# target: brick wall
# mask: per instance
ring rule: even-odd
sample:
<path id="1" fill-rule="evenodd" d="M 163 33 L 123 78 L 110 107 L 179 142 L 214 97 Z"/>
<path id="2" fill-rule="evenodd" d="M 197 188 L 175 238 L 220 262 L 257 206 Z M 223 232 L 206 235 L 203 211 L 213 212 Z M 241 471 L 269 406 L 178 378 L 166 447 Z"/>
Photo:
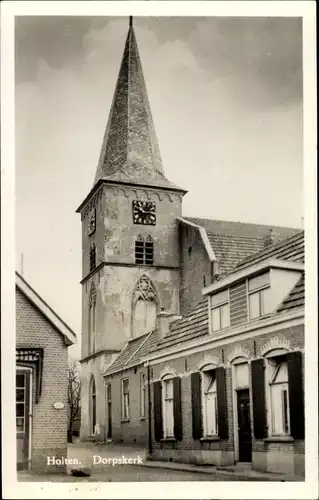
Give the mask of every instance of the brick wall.
<path id="1" fill-rule="evenodd" d="M 183 436 L 182 440 L 173 443 L 163 442 L 156 442 L 154 438 L 154 415 L 153 384 L 151 384 L 152 416 L 152 442 L 154 450 L 154 457 L 195 463 L 209 460 L 205 456 L 205 451 L 216 451 L 212 456 L 213 464 L 232 463 L 236 460 L 235 451 L 234 418 L 233 405 L 232 368 L 229 359 L 236 353 L 244 352 L 250 360 L 262 356 L 261 351 L 262 347 L 272 339 L 277 338 L 289 345 L 291 350 L 302 350 L 304 346 L 304 325 L 298 325 L 262 335 L 257 335 L 253 338 L 241 341 L 235 341 L 229 344 L 212 349 L 203 348 L 203 352 L 191 354 L 185 357 L 181 357 L 166 361 L 152 366 L 152 381 L 159 380 L 165 370 L 171 370 L 181 377 L 181 396 L 182 402 Z M 198 367 L 206 358 L 215 358 L 218 365 L 224 366 L 226 371 L 226 382 L 227 408 L 229 439 L 207 442 L 195 441 L 192 436 L 191 373 L 198 370 Z M 278 451 L 283 457 L 290 453 L 291 457 L 290 462 L 287 466 L 287 470 L 300 474 L 303 470 L 302 459 L 296 460 L 296 456 L 301 457 L 304 452 L 304 441 L 295 441 L 291 443 L 269 443 L 261 441 L 257 442 L 253 437 L 252 442 L 253 452 L 261 452 L 265 455 L 269 452 Z M 253 427 L 253 415 L 251 415 L 252 429 Z M 266 462 L 260 466 L 267 468 Z"/>
<path id="2" fill-rule="evenodd" d="M 16 295 L 16 347 L 44 348 L 42 387 L 42 392 L 39 403 L 33 402 L 32 434 L 32 469 L 39 472 L 60 472 L 66 469 L 62 466 L 47 466 L 47 456 L 54 456 L 58 458 L 67 457 L 67 388 L 68 384 L 67 369 L 68 365 L 67 348 L 61 335 L 41 313 L 29 301 L 17 288 Z M 65 406 L 60 411 L 53 408 L 55 402 L 63 402 Z"/>

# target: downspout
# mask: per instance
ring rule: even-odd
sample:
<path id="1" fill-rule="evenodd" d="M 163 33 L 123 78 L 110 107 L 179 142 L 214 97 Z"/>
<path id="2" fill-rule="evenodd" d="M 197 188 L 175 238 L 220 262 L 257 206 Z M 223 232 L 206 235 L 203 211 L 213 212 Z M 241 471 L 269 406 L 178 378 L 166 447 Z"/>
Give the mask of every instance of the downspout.
<path id="1" fill-rule="evenodd" d="M 148 391 L 148 449 L 150 456 L 152 453 L 152 430 L 151 423 L 152 425 L 151 410 L 151 399 L 150 380 L 150 365 L 148 360 L 147 362 L 147 371 Z"/>

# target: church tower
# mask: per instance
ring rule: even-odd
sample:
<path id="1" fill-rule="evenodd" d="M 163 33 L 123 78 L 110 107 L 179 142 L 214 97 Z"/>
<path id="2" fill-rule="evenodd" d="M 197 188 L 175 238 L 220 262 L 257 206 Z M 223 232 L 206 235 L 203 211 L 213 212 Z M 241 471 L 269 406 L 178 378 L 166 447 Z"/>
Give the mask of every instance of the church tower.
<path id="1" fill-rule="evenodd" d="M 103 373 L 127 342 L 154 329 L 158 312 L 163 309 L 179 314 L 179 246 L 177 220 L 181 215 L 182 198 L 186 191 L 173 184 L 165 176 L 155 132 L 132 20 L 130 17 L 129 28 L 113 99 L 100 153 L 93 186 L 88 195 L 77 210 L 81 214 L 82 226 L 82 370 L 82 420 L 81 435 L 84 439 L 95 433 L 103 434 L 104 410 L 104 394 Z M 90 414 L 90 400 L 95 397 L 94 413 Z"/>

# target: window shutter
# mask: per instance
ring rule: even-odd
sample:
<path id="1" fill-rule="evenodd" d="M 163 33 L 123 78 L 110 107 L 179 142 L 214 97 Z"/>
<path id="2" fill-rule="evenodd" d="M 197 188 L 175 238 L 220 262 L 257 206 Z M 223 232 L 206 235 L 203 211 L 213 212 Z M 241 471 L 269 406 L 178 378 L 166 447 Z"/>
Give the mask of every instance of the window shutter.
<path id="1" fill-rule="evenodd" d="M 228 424 L 227 405 L 226 382 L 226 371 L 224 367 L 219 367 L 215 369 L 217 392 L 217 396 L 218 418 L 218 434 L 220 438 L 224 439 L 228 439 Z"/>
<path id="2" fill-rule="evenodd" d="M 154 401 L 154 427 L 155 433 L 154 431 L 155 439 L 156 441 L 160 441 L 163 437 L 163 429 L 162 406 L 162 385 L 161 381 L 157 381 L 155 382 L 154 383 L 153 389 Z"/>
<path id="3" fill-rule="evenodd" d="M 173 385 L 174 405 L 173 409 L 174 415 L 174 435 L 175 439 L 181 441 L 182 439 L 182 416 L 181 393 L 181 381 L 180 377 L 175 377 L 173 380 Z"/>
<path id="4" fill-rule="evenodd" d="M 202 438 L 202 422 L 201 399 L 201 378 L 199 372 L 191 373 L 191 386 L 192 408 L 192 425 L 193 439 L 196 440 Z"/>
<path id="5" fill-rule="evenodd" d="M 292 437 L 296 439 L 304 439 L 305 435 L 304 408 L 304 395 L 302 371 L 302 353 L 298 351 L 299 352 L 291 352 L 287 354 L 288 378 L 289 403 L 290 411 L 290 432 Z"/>
<path id="6" fill-rule="evenodd" d="M 266 411 L 265 396 L 265 380 L 264 363 L 264 359 L 257 359 L 251 361 L 251 371 L 252 389 L 253 411 L 254 435 L 256 439 L 264 439 L 267 435 Z"/>

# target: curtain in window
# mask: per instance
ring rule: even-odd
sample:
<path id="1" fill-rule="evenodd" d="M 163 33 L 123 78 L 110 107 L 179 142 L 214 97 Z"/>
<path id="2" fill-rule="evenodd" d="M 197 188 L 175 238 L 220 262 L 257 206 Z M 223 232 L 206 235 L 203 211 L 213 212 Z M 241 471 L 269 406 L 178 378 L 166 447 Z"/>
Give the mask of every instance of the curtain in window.
<path id="1" fill-rule="evenodd" d="M 164 381 L 164 433 L 165 437 L 174 437 L 174 402 L 173 383 L 173 379 L 169 379 L 171 380 Z"/>

